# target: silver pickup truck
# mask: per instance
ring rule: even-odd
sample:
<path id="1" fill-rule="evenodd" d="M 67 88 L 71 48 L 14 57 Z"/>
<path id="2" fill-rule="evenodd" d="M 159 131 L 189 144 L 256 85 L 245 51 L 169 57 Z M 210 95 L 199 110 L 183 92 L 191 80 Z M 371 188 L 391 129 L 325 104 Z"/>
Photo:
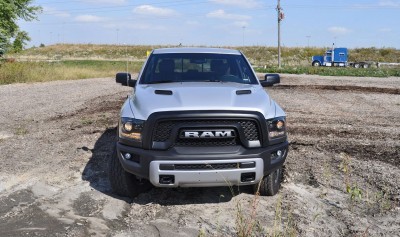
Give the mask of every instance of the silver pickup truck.
<path id="1" fill-rule="evenodd" d="M 120 114 L 118 130 L 118 139 L 109 166 L 109 179 L 115 193 L 122 196 L 134 197 L 151 186 L 164 187 L 197 187 L 253 185 L 261 195 L 274 195 L 279 191 L 282 174 L 282 168 L 288 152 L 288 144 L 286 130 L 286 115 L 276 102 L 272 100 L 263 87 L 271 86 L 281 81 L 278 74 L 266 74 L 264 80 L 258 80 L 249 62 L 240 51 L 229 49 L 199 48 L 170 48 L 153 50 L 135 81 L 129 73 L 117 73 L 116 78 L 117 83 L 135 88 L 123 105 Z"/>

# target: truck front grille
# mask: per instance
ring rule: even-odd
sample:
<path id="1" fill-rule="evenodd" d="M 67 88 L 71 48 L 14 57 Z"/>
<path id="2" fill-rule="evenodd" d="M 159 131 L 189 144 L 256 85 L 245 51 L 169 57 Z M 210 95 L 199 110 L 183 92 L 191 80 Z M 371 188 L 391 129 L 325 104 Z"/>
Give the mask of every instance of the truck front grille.
<path id="1" fill-rule="evenodd" d="M 200 120 L 174 120 L 160 121 L 155 125 L 152 140 L 154 142 L 165 142 L 169 141 L 172 142 L 173 146 L 191 146 L 196 147 L 219 146 L 234 146 L 240 144 L 240 134 L 243 134 L 244 140 L 251 141 L 260 140 L 260 136 L 258 126 L 256 122 L 252 120 L 241 120 L 237 119 L 233 120 L 225 119 L 204 119 Z M 180 138 L 178 134 L 180 128 L 191 129 L 203 129 L 218 128 L 222 129 L 227 128 L 233 128 L 238 129 L 241 131 L 236 130 L 236 138 L 199 139 L 194 139 Z"/>

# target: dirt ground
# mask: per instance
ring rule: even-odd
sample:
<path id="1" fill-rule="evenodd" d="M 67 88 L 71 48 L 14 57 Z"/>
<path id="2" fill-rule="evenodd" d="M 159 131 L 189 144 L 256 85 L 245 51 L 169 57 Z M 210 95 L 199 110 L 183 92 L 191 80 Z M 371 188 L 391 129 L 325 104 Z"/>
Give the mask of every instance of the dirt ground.
<path id="1" fill-rule="evenodd" d="M 400 236 L 400 78 L 378 78 L 326 77 L 302 75 L 282 75 L 281 85 L 266 89 L 287 113 L 290 151 L 285 168 L 284 182 L 279 194 L 273 197 L 261 197 L 253 195 L 251 188 L 223 188 L 153 189 L 132 200 L 122 199 L 111 194 L 107 176 L 107 163 L 114 141 L 119 110 L 130 89 L 115 84 L 111 78 L 0 86 L 0 236 L 233 236 L 240 234 L 259 236 Z"/>

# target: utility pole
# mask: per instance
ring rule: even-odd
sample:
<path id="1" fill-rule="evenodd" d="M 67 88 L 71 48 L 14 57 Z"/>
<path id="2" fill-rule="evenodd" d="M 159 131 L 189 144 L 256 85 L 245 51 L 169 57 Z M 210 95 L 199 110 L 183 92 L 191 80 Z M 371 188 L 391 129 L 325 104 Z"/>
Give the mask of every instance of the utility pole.
<path id="1" fill-rule="evenodd" d="M 307 46 L 309 49 L 310 45 L 311 44 L 309 44 L 311 36 L 307 35 L 309 36 L 305 36 L 307 37 Z"/>
<path id="2" fill-rule="evenodd" d="M 246 26 L 242 26 L 243 30 L 243 42 L 242 46 L 244 47 L 245 41 L 245 30 Z"/>
<path id="3" fill-rule="evenodd" d="M 280 3 L 280 0 L 278 0 L 277 8 L 276 8 L 278 15 L 278 68 L 281 68 L 281 37 L 280 24 L 284 17 Z"/>

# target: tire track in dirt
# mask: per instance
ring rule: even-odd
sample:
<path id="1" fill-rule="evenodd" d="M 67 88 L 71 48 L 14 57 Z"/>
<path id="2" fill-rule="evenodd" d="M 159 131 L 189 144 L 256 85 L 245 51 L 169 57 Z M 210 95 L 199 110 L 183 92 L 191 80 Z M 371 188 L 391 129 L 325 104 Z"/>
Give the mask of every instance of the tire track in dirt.
<path id="1" fill-rule="evenodd" d="M 350 91 L 364 93 L 378 93 L 389 94 L 400 95 L 400 89 L 394 88 L 386 88 L 374 87 L 352 86 L 348 85 L 344 86 L 336 85 L 278 85 L 273 89 L 290 89 L 311 90 L 323 90 L 344 91 Z"/>
<path id="2" fill-rule="evenodd" d="M 16 178 L 23 175 L 26 179 L 15 179 L 15 187 L 0 189 L 0 236 L 86 236 L 90 235 L 135 236 L 169 234 L 177 233 L 188 236 L 196 236 L 202 233 L 212 236 L 235 236 L 238 213 L 249 218 L 254 198 L 251 192 L 240 189 L 241 194 L 233 193 L 227 188 L 180 189 L 154 189 L 140 195 L 130 203 L 111 194 L 107 176 L 107 160 L 116 136 L 115 127 L 118 121 L 118 112 L 126 96 L 125 90 L 117 94 L 118 87 L 105 92 L 113 81 L 96 91 L 97 81 L 93 80 L 91 84 L 86 81 L 76 81 L 68 83 L 55 83 L 70 93 L 78 91 L 77 95 L 88 95 L 85 100 L 71 100 L 66 96 L 50 110 L 50 105 L 45 103 L 38 120 L 34 110 L 27 111 L 39 122 L 29 123 L 34 128 L 26 134 L 15 135 L 0 142 L 0 147 L 7 157 L 3 161 L 4 171 Z M 296 80 L 284 81 L 281 86 L 266 89 L 288 114 L 288 130 L 291 149 L 285 168 L 285 182 L 279 194 L 273 197 L 259 197 L 255 220 L 259 236 L 287 236 L 291 233 L 298 236 L 341 236 L 346 235 L 395 236 L 400 234 L 400 203 L 399 138 L 399 114 L 398 90 L 364 89 L 362 79 L 353 78 L 346 83 L 353 83 L 351 89 L 345 89 L 341 79 L 316 78 L 315 83 L 332 83 L 333 87 L 301 85 L 304 75 L 299 75 Z M 29 97 L 45 101 L 55 93 L 46 94 L 48 82 L 36 86 L 38 92 Z M 351 188 L 357 187 L 362 190 L 362 199 L 352 199 L 346 188 L 346 179 L 351 181 Z M 18 154 L 7 146 L 14 142 L 17 148 L 27 146 L 29 141 L 31 149 L 18 149 Z M 349 175 L 344 172 L 344 158 L 348 158 Z M 244 208 L 242 214 L 237 210 L 240 204 Z M 61 106 L 74 109 L 58 110 Z M 292 88 L 285 82 L 296 83 Z M 28 99 L 23 106 L 31 106 Z"/>

